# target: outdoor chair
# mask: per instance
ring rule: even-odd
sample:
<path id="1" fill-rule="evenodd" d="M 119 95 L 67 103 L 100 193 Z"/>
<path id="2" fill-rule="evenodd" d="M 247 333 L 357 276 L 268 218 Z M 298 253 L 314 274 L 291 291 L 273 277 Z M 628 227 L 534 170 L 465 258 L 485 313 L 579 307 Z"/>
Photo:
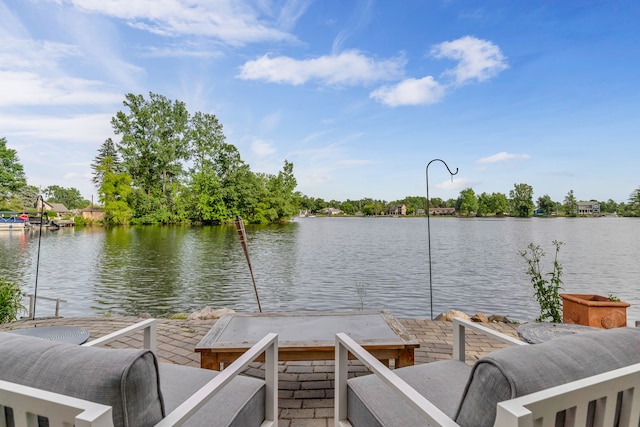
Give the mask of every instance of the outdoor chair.
<path id="1" fill-rule="evenodd" d="M 453 322 L 453 360 L 440 361 L 390 370 L 373 357 L 346 334 L 336 334 L 335 426 L 456 426 L 499 427 L 522 426 L 638 426 L 640 418 L 640 328 L 623 328 L 583 333 L 557 338 L 542 344 L 531 345 L 472 322 L 457 318 Z M 472 367 L 465 363 L 465 330 L 470 330 L 493 337 L 513 346 L 494 351 L 481 358 Z M 348 357 L 350 353 L 363 362 L 374 374 L 348 379 Z"/>
<path id="2" fill-rule="evenodd" d="M 277 374 L 277 334 L 268 334 L 222 372 L 158 362 L 156 355 L 156 320 L 149 319 L 80 346 L 9 333 L 0 333 L 0 426 L 17 427 L 52 426 L 101 427 L 124 426 L 130 427 L 187 425 L 192 426 L 277 426 L 278 389 Z M 140 329 L 144 331 L 144 350 L 103 348 L 99 347 Z M 238 375 L 255 359 L 265 353 L 265 380 Z"/>

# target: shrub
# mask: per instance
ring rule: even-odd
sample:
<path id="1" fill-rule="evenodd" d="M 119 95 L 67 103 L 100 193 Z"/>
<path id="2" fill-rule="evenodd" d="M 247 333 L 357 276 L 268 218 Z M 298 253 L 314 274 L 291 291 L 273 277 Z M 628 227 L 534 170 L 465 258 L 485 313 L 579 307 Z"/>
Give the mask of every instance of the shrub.
<path id="1" fill-rule="evenodd" d="M 20 288 L 15 282 L 10 282 L 3 278 L 0 278 L 0 324 L 17 320 L 18 314 L 22 311 L 26 311 L 25 307 L 22 304 L 22 293 Z"/>

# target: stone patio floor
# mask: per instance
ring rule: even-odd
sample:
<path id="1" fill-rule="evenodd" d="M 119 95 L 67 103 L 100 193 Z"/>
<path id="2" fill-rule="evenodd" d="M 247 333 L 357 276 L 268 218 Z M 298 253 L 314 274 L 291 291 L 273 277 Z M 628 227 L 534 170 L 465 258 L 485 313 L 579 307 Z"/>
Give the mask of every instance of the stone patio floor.
<path id="1" fill-rule="evenodd" d="M 280 362 L 279 371 L 279 425 L 286 427 L 333 427 L 334 361 L 316 361 L 311 362 Z M 200 367 L 200 354 L 194 351 L 195 346 L 214 324 L 216 320 L 178 320 L 158 319 L 157 338 L 159 359 L 164 362 Z M 435 361 L 452 359 L 452 326 L 450 322 L 435 321 L 419 318 L 399 320 L 411 335 L 421 343 L 420 348 L 415 350 L 415 364 Z M 91 340 L 138 322 L 142 318 L 132 317 L 76 317 L 29 320 L 0 325 L 0 331 L 38 326 L 55 326 L 59 325 L 78 326 L 89 331 Z M 500 342 L 468 332 L 466 340 L 467 359 L 470 364 L 484 354 L 505 346 Z M 131 347 L 142 348 L 142 333 L 138 333 L 110 345 L 113 347 Z M 492 323 L 484 325 L 517 338 L 517 324 Z M 350 375 L 368 375 L 367 367 L 354 361 L 349 368 Z M 252 376 L 265 377 L 260 363 L 253 363 L 245 373 Z"/>

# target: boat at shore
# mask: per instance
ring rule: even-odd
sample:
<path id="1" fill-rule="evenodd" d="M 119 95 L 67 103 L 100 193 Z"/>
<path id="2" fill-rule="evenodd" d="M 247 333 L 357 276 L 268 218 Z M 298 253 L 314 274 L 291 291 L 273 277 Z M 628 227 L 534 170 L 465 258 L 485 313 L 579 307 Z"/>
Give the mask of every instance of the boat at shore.
<path id="1" fill-rule="evenodd" d="M 32 225 L 29 221 L 29 216 L 25 213 L 0 211 L 0 231 L 22 231 L 30 229 Z"/>

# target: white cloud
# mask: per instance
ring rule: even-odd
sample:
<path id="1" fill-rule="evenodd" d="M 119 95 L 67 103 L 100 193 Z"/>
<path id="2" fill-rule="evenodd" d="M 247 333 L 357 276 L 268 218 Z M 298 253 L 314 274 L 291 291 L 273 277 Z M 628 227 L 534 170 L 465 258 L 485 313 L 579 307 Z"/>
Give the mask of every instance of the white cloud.
<path id="1" fill-rule="evenodd" d="M 74 143 L 98 147 L 106 138 L 114 136 L 110 123 L 112 114 L 95 114 L 64 116 L 53 116 L 33 115 L 23 116 L 2 114 L 0 118 L 0 129 L 3 129 L 8 139 L 43 142 L 49 141 L 58 144 L 62 142 L 66 144 Z"/>
<path id="2" fill-rule="evenodd" d="M 263 140 L 255 139 L 251 145 L 251 149 L 254 154 L 259 157 L 265 157 L 275 153 L 276 149 L 274 148 L 272 143 Z"/>
<path id="3" fill-rule="evenodd" d="M 479 164 L 486 164 L 502 162 L 507 162 L 513 160 L 529 160 L 530 156 L 527 154 L 513 154 L 505 152 L 501 152 L 494 155 L 478 159 L 476 162 Z"/>
<path id="4" fill-rule="evenodd" d="M 4 35 L 0 44 L 0 69 L 17 69 L 48 68 L 57 64 L 59 60 L 69 57 L 78 57 L 82 54 L 77 47 L 67 44 L 45 41 L 40 41 L 16 38 L 9 35 Z"/>
<path id="5" fill-rule="evenodd" d="M 444 97 L 445 91 L 444 87 L 436 81 L 431 76 L 427 76 L 421 79 L 407 79 L 393 86 L 384 86 L 370 93 L 370 97 L 377 100 L 382 103 L 393 107 L 405 105 L 424 105 L 437 103 Z"/>
<path id="6" fill-rule="evenodd" d="M 101 82 L 67 76 L 60 68 L 59 64 L 66 59 L 80 57 L 82 52 L 75 46 L 67 44 L 16 38 L 5 36 L 0 44 L 0 106 L 51 105 L 89 105 L 118 103 L 123 96 L 114 92 Z"/>
<path id="7" fill-rule="evenodd" d="M 45 78 L 31 72 L 0 71 L 0 92 L 2 96 L 0 100 L 0 106 L 35 105 L 82 105 L 113 104 L 119 102 L 123 96 L 114 92 L 110 92 L 99 82 L 68 77 Z"/>
<path id="8" fill-rule="evenodd" d="M 384 80 L 392 80 L 401 77 L 406 60 L 401 58 L 378 61 L 362 54 L 356 50 L 349 50 L 336 55 L 330 55 L 304 60 L 299 60 L 284 56 L 272 57 L 265 55 L 255 60 L 246 62 L 241 68 L 239 78 L 249 80 L 263 80 L 268 82 L 300 85 L 313 80 L 335 85 L 353 85 L 364 84 Z"/>
<path id="9" fill-rule="evenodd" d="M 431 51 L 431 55 L 437 58 L 447 58 L 459 61 L 456 67 L 445 72 L 445 75 L 449 75 L 454 78 L 455 84 L 460 85 L 464 84 L 471 80 L 483 81 L 493 77 L 508 67 L 505 57 L 498 46 L 489 41 L 480 39 L 470 36 L 466 36 L 449 42 L 444 42 L 434 46 Z"/>
<path id="10" fill-rule="evenodd" d="M 83 12 L 101 14 L 126 21 L 130 26 L 159 35 L 168 36 L 196 35 L 216 38 L 231 45 L 241 45 L 252 42 L 295 40 L 292 35 L 277 28 L 275 23 L 269 22 L 261 11 L 244 2 L 232 0 L 134 0 L 67 0 Z M 290 2 L 284 4 L 279 18 L 281 23 L 291 27 L 306 8 L 306 3 Z"/>

